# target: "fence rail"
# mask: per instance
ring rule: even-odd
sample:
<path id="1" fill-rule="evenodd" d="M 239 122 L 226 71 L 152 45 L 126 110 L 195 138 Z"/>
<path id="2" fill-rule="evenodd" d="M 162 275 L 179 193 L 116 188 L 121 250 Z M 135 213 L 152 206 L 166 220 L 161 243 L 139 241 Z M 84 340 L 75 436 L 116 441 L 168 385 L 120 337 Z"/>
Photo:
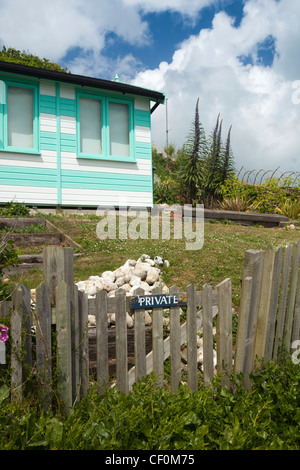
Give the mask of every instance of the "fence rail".
<path id="1" fill-rule="evenodd" d="M 245 388 L 250 388 L 249 374 L 254 370 L 256 359 L 276 360 L 284 347 L 289 351 L 293 342 L 299 338 L 300 324 L 300 240 L 292 246 L 289 242 L 285 247 L 269 247 L 265 250 L 248 250 L 245 254 L 241 299 L 236 338 L 234 342 L 232 327 L 232 292 L 231 279 L 226 279 L 214 288 L 210 285 L 204 285 L 202 291 L 197 291 L 193 284 L 186 287 L 186 321 L 182 323 L 180 305 L 169 306 L 170 326 L 170 336 L 163 338 L 163 306 L 152 309 L 152 351 L 145 355 L 145 308 L 134 309 L 135 364 L 128 371 L 126 313 L 130 306 L 128 297 L 122 289 L 117 290 L 114 298 L 108 297 L 105 290 L 98 291 L 94 302 L 84 293 L 79 291 L 73 280 L 73 248 L 53 247 L 44 247 L 44 281 L 36 290 L 36 302 L 34 310 L 31 305 L 30 290 L 26 285 L 15 285 L 11 302 L 1 302 L 0 316 L 10 314 L 12 400 L 21 400 L 29 368 L 34 368 L 37 379 L 43 387 L 42 399 L 45 406 L 51 406 L 52 399 L 53 367 L 57 369 L 59 390 L 67 411 L 87 393 L 90 384 L 89 367 L 89 353 L 88 316 L 92 311 L 96 316 L 97 383 L 100 394 L 109 384 L 108 335 L 107 313 L 112 311 L 116 313 L 116 385 L 121 392 L 129 393 L 134 383 L 153 371 L 158 378 L 157 386 L 164 387 L 164 361 L 170 356 L 170 390 L 176 393 L 182 377 L 181 364 L 181 349 L 184 344 L 187 350 L 187 384 L 194 391 L 198 387 L 199 373 L 197 355 L 197 331 L 203 335 L 203 381 L 208 388 L 215 373 L 213 325 L 216 321 L 217 372 L 223 372 L 223 384 L 230 386 L 230 372 L 245 374 Z M 179 287 L 171 286 L 170 295 L 179 296 Z M 162 294 L 157 287 L 153 295 Z M 56 342 L 53 341 L 53 328 L 56 333 Z M 32 341 L 32 326 L 36 332 Z M 143 295 L 144 291 L 140 290 L 135 295 Z"/>

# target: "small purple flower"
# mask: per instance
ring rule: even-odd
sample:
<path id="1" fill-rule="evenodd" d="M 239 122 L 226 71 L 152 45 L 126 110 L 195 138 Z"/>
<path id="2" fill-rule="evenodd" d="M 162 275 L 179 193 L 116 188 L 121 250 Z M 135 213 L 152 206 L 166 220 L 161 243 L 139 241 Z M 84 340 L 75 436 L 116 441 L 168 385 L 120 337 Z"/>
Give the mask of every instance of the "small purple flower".
<path id="1" fill-rule="evenodd" d="M 0 325 L 0 342 L 4 342 L 5 343 L 8 339 L 8 327 L 3 325 Z"/>

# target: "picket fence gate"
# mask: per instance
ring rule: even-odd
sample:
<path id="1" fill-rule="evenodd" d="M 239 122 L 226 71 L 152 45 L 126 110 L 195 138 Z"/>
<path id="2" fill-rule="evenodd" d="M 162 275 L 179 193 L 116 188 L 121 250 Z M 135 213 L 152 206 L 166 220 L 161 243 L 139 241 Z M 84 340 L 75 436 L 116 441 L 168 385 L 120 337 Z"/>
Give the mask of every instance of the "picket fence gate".
<path id="1" fill-rule="evenodd" d="M 170 336 L 163 338 L 163 306 L 152 309 L 152 351 L 146 354 L 145 347 L 145 308 L 134 309 L 134 366 L 128 370 L 126 313 L 130 308 L 130 300 L 123 289 L 118 289 L 113 297 L 108 297 L 106 290 L 99 290 L 94 301 L 78 289 L 73 280 L 73 248 L 55 247 L 44 247 L 44 281 L 36 290 L 36 302 L 33 309 L 30 289 L 23 284 L 15 286 L 11 302 L 1 302 L 0 316 L 10 315 L 11 367 L 12 400 L 21 400 L 28 371 L 33 369 L 43 391 L 42 398 L 45 407 L 51 406 L 52 398 L 53 366 L 57 367 L 59 392 L 68 413 L 77 401 L 87 394 L 90 382 L 89 369 L 89 356 L 88 315 L 92 310 L 96 317 L 97 385 L 100 394 L 109 386 L 108 333 L 107 313 L 115 312 L 116 352 L 116 385 L 121 392 L 129 393 L 133 384 L 153 371 L 157 378 L 157 387 L 164 387 L 164 361 L 170 356 L 170 388 L 175 394 L 182 379 L 181 362 L 181 349 L 184 344 L 187 349 L 187 383 L 193 392 L 198 388 L 199 373 L 197 359 L 197 331 L 203 335 L 203 381 L 208 388 L 215 373 L 223 372 L 223 384 L 230 387 L 230 377 L 231 372 L 244 374 L 244 387 L 251 388 L 249 374 L 254 370 L 256 360 L 261 359 L 265 361 L 276 360 L 284 347 L 289 352 L 294 341 L 299 339 L 300 323 L 300 239 L 293 246 L 289 243 L 284 247 L 269 247 L 265 250 L 248 250 L 245 254 L 241 296 L 236 337 L 233 345 L 232 316 L 232 290 L 231 279 L 226 279 L 214 288 L 207 283 L 200 292 L 194 285 L 188 285 L 184 294 L 175 286 L 170 287 L 169 296 L 186 296 L 186 321 L 181 323 L 181 305 L 169 306 Z M 213 355 L 213 331 L 214 317 L 216 317 L 216 338 L 217 370 L 215 370 Z M 56 352 L 54 357 L 51 330 L 56 329 Z M 134 295 L 141 296 L 145 293 L 141 288 Z M 157 286 L 152 295 L 162 293 Z"/>

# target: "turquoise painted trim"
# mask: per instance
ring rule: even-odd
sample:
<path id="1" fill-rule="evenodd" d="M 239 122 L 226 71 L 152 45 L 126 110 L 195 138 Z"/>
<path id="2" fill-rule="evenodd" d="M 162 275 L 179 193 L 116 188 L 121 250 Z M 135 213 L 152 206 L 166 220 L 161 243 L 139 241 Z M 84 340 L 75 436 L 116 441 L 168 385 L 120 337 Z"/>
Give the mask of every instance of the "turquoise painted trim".
<path id="1" fill-rule="evenodd" d="M 135 125 L 137 125 L 147 127 L 151 127 L 151 118 L 150 111 L 147 111 L 135 109 L 134 114 L 135 112 Z"/>
<path id="2" fill-rule="evenodd" d="M 142 158 L 143 159 L 151 159 L 152 157 L 152 147 L 151 143 L 148 143 L 136 142 L 135 147 L 136 145 L 136 158 L 138 159 Z"/>
<path id="3" fill-rule="evenodd" d="M 74 99 L 64 98 L 60 98 L 60 111 L 61 115 L 75 117 L 76 115 L 76 100 Z"/>
<path id="4" fill-rule="evenodd" d="M 48 169 L 28 167 L 17 167 L 4 165 L 0 167 L 0 173 L 1 185 L 4 184 L 19 186 L 48 187 L 56 187 L 57 174 L 55 169 Z"/>
<path id="5" fill-rule="evenodd" d="M 105 103 L 104 99 L 101 95 L 97 94 L 86 93 L 78 92 L 77 90 L 76 97 L 76 146 L 77 156 L 81 158 L 101 159 L 105 159 L 105 149 L 104 151 L 106 128 L 105 130 L 106 122 L 105 107 Z M 88 154 L 81 152 L 80 145 L 80 98 L 96 99 L 96 100 L 100 101 L 101 105 L 101 123 L 102 127 L 101 132 L 101 140 L 102 154 Z"/>
<path id="6" fill-rule="evenodd" d="M 57 97 L 40 94 L 40 113 L 51 114 L 56 114 L 56 98 Z"/>
<path id="7" fill-rule="evenodd" d="M 40 144 L 41 150 L 49 150 L 56 151 L 57 149 L 57 132 L 54 132 L 40 131 Z"/>
<path id="8" fill-rule="evenodd" d="M 39 84 L 37 83 L 28 82 L 15 79 L 3 79 L 6 89 L 5 104 L 2 105 L 1 113 L 0 128 L 0 150 L 8 151 L 16 153 L 25 153 L 34 155 L 35 154 L 39 155 L 40 154 L 39 115 Z M 8 87 L 14 87 L 31 89 L 33 93 L 33 147 L 26 148 L 9 146 L 8 143 L 8 118 L 7 113 L 8 91 Z M 0 78 L 2 81 L 2 76 Z"/>
<path id="9" fill-rule="evenodd" d="M 134 108 L 134 99 L 119 99 L 107 97 L 106 112 L 107 112 L 106 129 L 106 154 L 111 160 L 122 159 L 118 161 L 136 162 L 135 151 L 135 134 L 134 129 L 135 131 Z M 109 119 L 109 103 L 111 102 L 129 105 L 128 106 L 129 110 L 129 146 L 130 152 L 129 150 L 130 157 L 118 156 L 112 156 L 110 153 Z"/>
<path id="10" fill-rule="evenodd" d="M 57 149 L 56 148 L 57 155 L 57 204 L 61 205 L 62 199 L 62 195 L 61 174 L 61 140 L 60 135 L 61 131 L 60 126 L 61 128 L 60 115 L 60 84 L 56 82 L 56 141 Z"/>
<path id="11" fill-rule="evenodd" d="M 3 124 L 4 108 L 4 104 L 1 104 L 0 107 L 0 150 L 2 150 L 4 146 L 4 142 L 3 141 L 4 137 L 3 130 Z"/>
<path id="12" fill-rule="evenodd" d="M 134 128 L 135 130 L 134 113 L 134 99 L 120 99 L 95 93 L 88 93 L 76 90 L 76 139 L 77 143 L 76 147 L 77 153 L 77 158 L 85 159 L 102 160 L 120 162 L 136 162 L 135 151 L 135 135 Z M 81 97 L 86 98 L 101 100 L 101 117 L 102 131 L 101 135 L 102 147 L 102 154 L 88 154 L 80 152 L 80 103 L 79 101 Z M 109 102 L 113 102 L 125 104 L 129 105 L 129 133 L 130 153 L 130 157 L 122 156 L 114 156 L 110 155 L 109 126 Z M 73 147 L 70 151 L 74 152 Z"/>
<path id="13" fill-rule="evenodd" d="M 61 133 L 60 136 L 61 147 L 61 151 L 66 152 L 76 153 L 77 149 L 76 135 L 72 134 Z"/>
<path id="14" fill-rule="evenodd" d="M 65 188 L 91 189 L 98 190 L 147 191 L 146 192 L 152 191 L 152 177 L 143 175 L 134 175 L 110 173 L 106 173 L 87 171 L 66 170 L 62 170 L 62 187 Z"/>

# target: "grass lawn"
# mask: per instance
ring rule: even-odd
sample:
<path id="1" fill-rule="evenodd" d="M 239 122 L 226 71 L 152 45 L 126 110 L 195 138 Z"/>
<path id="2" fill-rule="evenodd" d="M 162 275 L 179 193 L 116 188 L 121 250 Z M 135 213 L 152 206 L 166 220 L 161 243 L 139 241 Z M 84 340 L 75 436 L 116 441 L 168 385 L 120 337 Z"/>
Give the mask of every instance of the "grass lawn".
<path id="1" fill-rule="evenodd" d="M 96 227 L 100 218 L 93 215 L 47 215 L 46 217 L 60 230 L 68 235 L 82 246 L 80 252 L 82 256 L 74 259 L 74 281 L 85 280 L 91 275 L 100 275 L 103 271 L 116 269 L 128 259 L 136 259 L 144 253 L 161 256 L 170 261 L 170 267 L 164 270 L 163 279 L 168 286 L 176 285 L 183 291 L 188 284 L 195 284 L 197 289 L 201 289 L 204 284 L 208 283 L 214 286 L 226 278 L 232 278 L 233 302 L 235 306 L 239 306 L 245 251 L 249 249 L 264 249 L 271 245 L 275 246 L 284 245 L 288 242 L 294 243 L 300 236 L 300 227 L 293 231 L 286 228 L 265 228 L 258 226 L 246 226 L 224 223 L 205 223 L 204 230 L 204 247 L 200 250 L 186 250 L 186 239 L 174 240 L 173 236 L 168 240 L 161 240 L 141 239 L 133 240 L 129 238 L 125 240 L 116 239 L 98 240 L 96 232 Z M 24 282 L 31 288 L 37 287 L 42 281 L 42 272 L 35 269 L 31 272 L 10 277 L 10 283 Z M 42 247 L 19 248 L 19 253 L 40 252 Z"/>

